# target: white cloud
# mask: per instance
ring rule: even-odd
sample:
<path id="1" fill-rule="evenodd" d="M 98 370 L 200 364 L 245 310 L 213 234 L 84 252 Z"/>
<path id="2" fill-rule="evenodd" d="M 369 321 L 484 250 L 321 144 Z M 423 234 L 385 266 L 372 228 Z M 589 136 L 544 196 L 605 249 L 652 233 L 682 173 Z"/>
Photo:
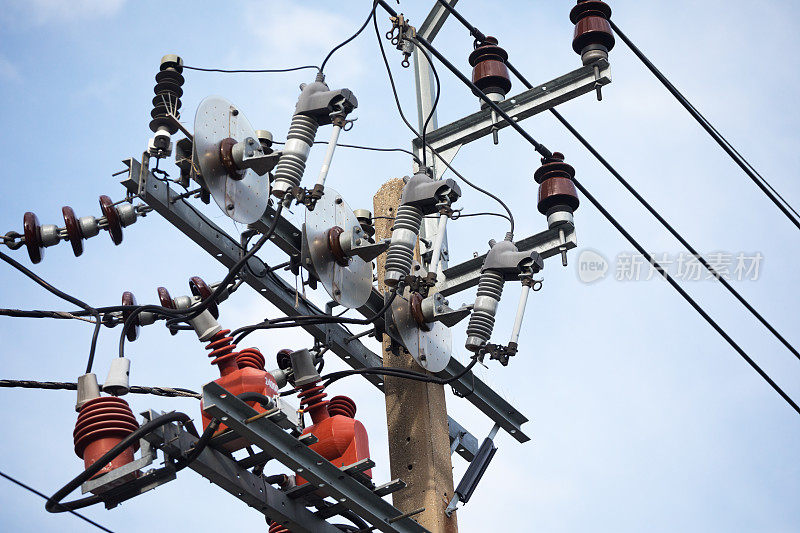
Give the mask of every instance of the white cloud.
<path id="1" fill-rule="evenodd" d="M 23 1 L 15 0 L 17 10 L 22 12 L 38 24 L 46 24 L 56 22 L 60 23 L 91 19 L 111 17 L 117 14 L 124 5 L 126 0 L 27 0 Z"/>

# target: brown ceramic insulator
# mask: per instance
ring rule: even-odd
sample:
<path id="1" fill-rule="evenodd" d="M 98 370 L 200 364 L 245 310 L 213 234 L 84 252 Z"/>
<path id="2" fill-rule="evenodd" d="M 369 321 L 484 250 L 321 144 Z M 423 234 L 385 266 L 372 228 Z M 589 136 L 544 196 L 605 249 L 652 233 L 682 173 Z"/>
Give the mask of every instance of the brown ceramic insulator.
<path id="1" fill-rule="evenodd" d="M 41 240 L 40 225 L 38 218 L 33 212 L 25 212 L 23 219 L 23 231 L 25 239 L 25 243 L 31 262 L 35 264 L 41 262 L 44 256 L 44 247 Z"/>
<path id="2" fill-rule="evenodd" d="M 511 88 L 511 81 L 505 61 L 509 58 L 507 52 L 499 46 L 496 38 L 487 35 L 486 41 L 475 48 L 469 57 L 469 63 L 473 68 L 472 81 L 483 93 L 496 92 L 505 96 Z"/>
<path id="3" fill-rule="evenodd" d="M 257 348 L 251 347 L 241 350 L 236 357 L 236 362 L 239 368 L 253 368 L 259 370 L 265 370 L 265 358 Z"/>
<path id="4" fill-rule="evenodd" d="M 337 264 L 341 266 L 347 266 L 349 263 L 349 258 L 345 255 L 341 246 L 340 237 L 344 232 L 343 227 L 335 226 L 329 230 L 328 229 L 327 236 L 328 248 Z"/>
<path id="5" fill-rule="evenodd" d="M 127 402 L 119 397 L 106 396 L 92 399 L 88 401 L 81 407 L 73 434 L 75 453 L 84 460 L 86 469 L 90 466 L 132 432 L 136 430 L 139 426 Z M 133 461 L 133 455 L 138 446 L 138 440 L 98 472 L 95 477 L 99 476 Z"/>
<path id="6" fill-rule="evenodd" d="M 340 395 L 332 398 L 328 401 L 327 409 L 330 416 L 342 415 L 350 418 L 354 418 L 357 409 L 354 401 L 350 397 Z"/>
<path id="7" fill-rule="evenodd" d="M 111 198 L 105 195 L 100 195 L 99 201 L 103 215 L 107 218 L 107 229 L 114 244 L 119 245 L 123 239 L 122 225 L 118 214 Z"/>
<path id="8" fill-rule="evenodd" d="M 65 223 L 67 234 L 73 250 L 74 255 L 77 257 L 81 255 L 84 251 L 83 244 L 83 237 L 78 220 L 72 208 L 68 206 L 64 206 L 62 209 L 62 213 Z"/>
<path id="9" fill-rule="evenodd" d="M 425 320 L 421 305 L 423 298 L 419 292 L 413 292 L 410 296 L 409 302 L 411 314 L 419 328 L 423 331 L 430 331 L 430 328 Z"/>
<path id="10" fill-rule="evenodd" d="M 199 297 L 204 300 L 210 297 L 213 292 L 200 276 L 194 276 L 190 278 L 189 284 L 192 294 Z M 219 317 L 219 311 L 216 302 L 212 302 L 207 309 L 215 319 Z"/>
<path id="11" fill-rule="evenodd" d="M 231 137 L 221 140 L 219 149 L 221 162 L 226 171 L 229 178 L 238 181 L 244 178 L 245 172 L 239 169 L 236 165 L 233 157 L 232 150 L 237 141 Z"/>
<path id="12" fill-rule="evenodd" d="M 570 179 L 575 176 L 575 168 L 564 162 L 564 155 L 558 152 L 554 152 L 550 158 L 541 158 L 542 166 L 534 172 L 534 180 L 540 184 L 547 179 L 555 177 L 561 177 Z"/>
<path id="13" fill-rule="evenodd" d="M 293 350 L 286 348 L 279 350 L 276 354 L 276 360 L 279 368 L 282 370 L 291 369 L 291 355 L 293 352 Z"/>
<path id="14" fill-rule="evenodd" d="M 176 308 L 173 300 L 169 292 L 165 287 L 158 287 L 157 290 L 159 301 L 161 306 L 167 308 L 172 309 Z"/>
<path id="15" fill-rule="evenodd" d="M 579 0 L 577 4 L 570 12 L 570 19 L 575 25 L 573 44 L 574 51 L 579 54 L 589 45 L 602 45 L 609 51 L 615 46 L 615 39 L 609 23 L 611 15 L 611 8 L 604 2 L 597 0 Z"/>
<path id="16" fill-rule="evenodd" d="M 126 333 L 127 340 L 133 342 L 139 337 L 140 331 L 140 322 L 137 314 L 132 323 L 133 327 L 129 327 Z M 128 291 L 125 291 L 122 296 L 122 305 L 127 307 L 128 306 L 132 307 L 137 305 L 136 299 L 132 292 Z M 125 321 L 128 317 L 132 312 L 123 310 L 122 314 Z"/>
<path id="17" fill-rule="evenodd" d="M 574 183 L 570 179 L 562 177 L 554 177 L 546 180 L 539 186 L 538 203 L 537 207 L 540 213 L 545 214 L 553 207 L 559 205 L 566 205 L 574 211 L 579 207 L 579 201 Z"/>

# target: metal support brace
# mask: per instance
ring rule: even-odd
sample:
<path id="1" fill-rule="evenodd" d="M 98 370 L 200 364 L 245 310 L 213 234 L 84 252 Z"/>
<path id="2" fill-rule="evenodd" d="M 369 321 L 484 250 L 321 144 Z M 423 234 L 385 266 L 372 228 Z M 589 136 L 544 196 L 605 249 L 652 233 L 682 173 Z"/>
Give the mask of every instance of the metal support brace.
<path id="1" fill-rule="evenodd" d="M 509 97 L 497 105 L 517 122 L 577 97 L 595 90 L 595 84 L 606 85 L 611 83 L 611 71 L 608 61 L 601 60 L 596 63 L 600 70 L 600 79 L 595 79 L 594 65 L 585 66 L 550 81 L 534 87 L 516 96 Z M 437 151 L 445 151 L 458 148 L 463 145 L 491 134 L 494 127 L 501 129 L 509 126 L 508 122 L 502 119 L 495 123 L 492 120 L 491 109 L 485 109 L 426 133 L 426 141 Z M 417 138 L 413 143 L 417 149 L 421 143 Z"/>
<path id="2" fill-rule="evenodd" d="M 304 506 L 301 500 L 294 499 L 267 483 L 262 476 L 258 476 L 239 466 L 234 459 L 207 446 L 188 467 L 271 519 L 285 525 L 296 533 L 339 532 L 339 529 L 316 516 Z M 169 424 L 157 429 L 146 437 L 151 444 L 158 447 L 173 458 L 188 453 L 198 439 L 182 429 L 176 424 Z"/>
<path id="3" fill-rule="evenodd" d="M 171 201 L 179 195 L 170 189 L 169 185 L 156 179 L 150 172 L 142 191 L 141 199 L 225 266 L 229 268 L 240 259 L 242 251 L 238 242 L 206 217 L 191 207 L 185 199 Z M 249 261 L 250 270 L 243 269 L 244 279 L 249 285 L 287 316 L 323 314 L 321 310 L 301 296 L 295 308 L 295 289 L 277 276 L 256 277 L 251 272 L 266 270 L 266 266 L 256 256 Z M 351 334 L 339 324 L 315 324 L 302 327 L 318 341 L 329 344 L 333 352 L 352 368 L 377 367 L 383 366 L 381 358 L 369 349 L 358 339 L 353 339 Z M 301 234 L 289 221 L 281 217 L 272 241 L 287 253 L 299 255 Z M 451 441 L 461 431 L 473 438 L 464 441 L 457 452 L 469 461 L 478 450 L 478 441 L 453 419 L 449 417 Z M 129 176 L 121 182 L 129 191 L 138 192 L 141 164 L 132 158 L 124 161 L 129 166 Z M 372 316 L 384 306 L 382 297 L 374 290 L 370 302 L 359 310 L 366 316 Z M 383 392 L 383 377 L 379 375 L 364 375 L 366 379 Z M 269 210 L 257 225 L 270 224 L 275 211 Z"/>
<path id="4" fill-rule="evenodd" d="M 397 532 L 422 533 L 428 531 L 410 518 L 396 519 L 403 514 L 388 502 L 374 494 L 372 490 L 348 475 L 343 475 L 341 470 L 306 446 L 299 445 L 295 438 L 267 419 L 261 419 L 249 424 L 244 421 L 257 412 L 244 402 L 233 396 L 216 383 L 212 382 L 203 387 L 203 403 L 205 412 L 210 416 L 218 418 L 232 430 L 299 474 L 345 507 L 353 511 L 381 532 Z"/>
<path id="5" fill-rule="evenodd" d="M 566 223 L 515 242 L 515 244 L 520 252 L 537 251 L 543 259 L 561 254 L 562 249 L 568 250 L 577 247 L 577 240 L 574 225 Z M 451 295 L 477 285 L 480 277 L 480 271 L 487 254 L 484 254 L 444 270 L 444 279 L 437 283 L 436 290 L 445 296 Z M 560 238 L 563 231 L 564 241 Z"/>

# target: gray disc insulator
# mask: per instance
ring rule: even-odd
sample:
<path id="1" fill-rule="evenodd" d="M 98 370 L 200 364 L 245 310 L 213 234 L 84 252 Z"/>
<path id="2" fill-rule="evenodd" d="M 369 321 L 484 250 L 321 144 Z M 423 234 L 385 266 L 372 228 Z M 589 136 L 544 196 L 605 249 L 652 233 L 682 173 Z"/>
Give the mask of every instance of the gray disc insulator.
<path id="1" fill-rule="evenodd" d="M 303 175 L 310 150 L 313 144 L 319 124 L 314 118 L 296 113 L 293 117 L 283 152 L 275 168 L 272 189 L 272 193 L 280 199 L 290 189 L 299 185 Z"/>
<path id="2" fill-rule="evenodd" d="M 468 350 L 476 352 L 490 340 L 493 329 L 497 307 L 501 298 L 504 282 L 502 274 L 488 269 L 481 274 L 474 307 L 467 329 L 467 340 L 465 345 Z"/>
<path id="3" fill-rule="evenodd" d="M 419 208 L 405 204 L 399 206 L 394 223 L 391 241 L 386 257 L 386 265 L 385 282 L 387 286 L 393 287 L 397 285 L 401 278 L 410 272 L 413 260 L 413 254 L 422 222 L 423 214 Z"/>

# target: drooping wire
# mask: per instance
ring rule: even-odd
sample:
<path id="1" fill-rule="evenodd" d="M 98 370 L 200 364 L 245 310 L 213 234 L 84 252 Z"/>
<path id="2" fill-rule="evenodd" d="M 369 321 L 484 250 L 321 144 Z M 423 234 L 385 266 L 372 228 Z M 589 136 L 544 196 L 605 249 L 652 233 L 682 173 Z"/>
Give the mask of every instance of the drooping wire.
<path id="1" fill-rule="evenodd" d="M 359 145 L 337 143 L 337 147 L 365 150 L 367 151 L 386 152 L 401 152 L 410 155 L 418 164 L 422 164 L 422 162 L 414 152 L 401 148 L 391 148 L 375 147 Z M 329 144 L 329 141 L 316 141 L 312 144 Z M 286 142 L 273 141 L 272 144 L 284 145 Z"/>
<path id="2" fill-rule="evenodd" d="M 755 169 L 727 140 L 688 100 L 645 55 L 619 28 L 613 21 L 609 20 L 611 26 L 614 31 L 651 72 L 719 145 L 731 158 L 799 230 L 800 228 L 800 215 Z"/>
<path id="3" fill-rule="evenodd" d="M 311 69 L 320 70 L 320 67 L 314 65 L 310 65 L 279 69 L 230 69 L 208 68 L 204 68 L 184 65 L 183 68 L 186 69 L 205 72 L 230 73 L 280 73 L 296 71 L 307 69 Z"/>
<path id="4" fill-rule="evenodd" d="M 86 369 L 86 373 L 90 373 L 92 368 L 95 355 L 97 342 L 101 325 L 101 315 L 99 311 L 81 300 L 58 289 L 30 270 L 15 260 L 4 253 L 0 252 L 0 258 L 35 282 L 46 290 L 62 299 L 67 301 L 79 307 L 93 315 L 96 321 L 92 336 L 88 360 Z"/>
<path id="5" fill-rule="evenodd" d="M 402 120 L 413 134 L 422 141 L 422 136 L 411 124 L 406 117 L 402 109 L 391 69 L 385 51 L 380 33 L 377 24 L 377 17 L 373 18 L 375 32 L 381 54 L 388 77 L 397 109 Z M 426 141 L 423 146 L 428 148 L 442 163 L 460 179 L 470 187 L 498 202 L 508 214 L 508 218 L 510 225 L 510 232 L 513 234 L 515 226 L 513 214 L 508 206 L 497 196 L 485 189 L 478 186 L 466 178 L 460 173 Z M 425 56 L 431 66 L 432 71 L 435 73 L 435 68 L 430 58 L 425 51 L 418 47 L 418 50 L 425 54 Z"/>
<path id="6" fill-rule="evenodd" d="M 368 16 L 364 22 L 354 34 L 333 48 L 327 55 L 319 67 L 319 72 L 322 73 L 328 61 L 333 55 L 337 51 L 359 36 L 363 31 L 369 22 L 371 18 L 373 18 L 378 1 L 374 1 Z"/>
<path id="7" fill-rule="evenodd" d="M 5 473 L 0 470 L 0 476 L 15 484 L 20 487 L 25 489 L 34 494 L 39 496 L 47 501 L 48 496 L 41 492 L 24 483 Z M 114 533 L 113 531 L 81 514 L 75 511 L 70 510 L 69 513 L 77 517 L 99 529 L 108 533 Z"/>
<path id="8" fill-rule="evenodd" d="M 146 305 L 137 307 L 131 310 L 123 324 L 119 342 L 119 356 L 124 357 L 124 346 L 127 332 L 139 314 L 146 311 L 169 317 L 179 322 L 183 322 L 193 319 L 207 309 L 217 301 L 222 292 L 228 289 L 244 266 L 269 239 L 275 231 L 281 216 L 283 206 L 281 202 L 274 214 L 274 218 L 269 228 L 249 251 L 243 255 L 241 259 L 230 268 L 228 273 L 225 277 L 208 297 L 184 310 L 176 310 L 154 305 Z M 167 325 L 171 324 L 169 319 Z"/>

